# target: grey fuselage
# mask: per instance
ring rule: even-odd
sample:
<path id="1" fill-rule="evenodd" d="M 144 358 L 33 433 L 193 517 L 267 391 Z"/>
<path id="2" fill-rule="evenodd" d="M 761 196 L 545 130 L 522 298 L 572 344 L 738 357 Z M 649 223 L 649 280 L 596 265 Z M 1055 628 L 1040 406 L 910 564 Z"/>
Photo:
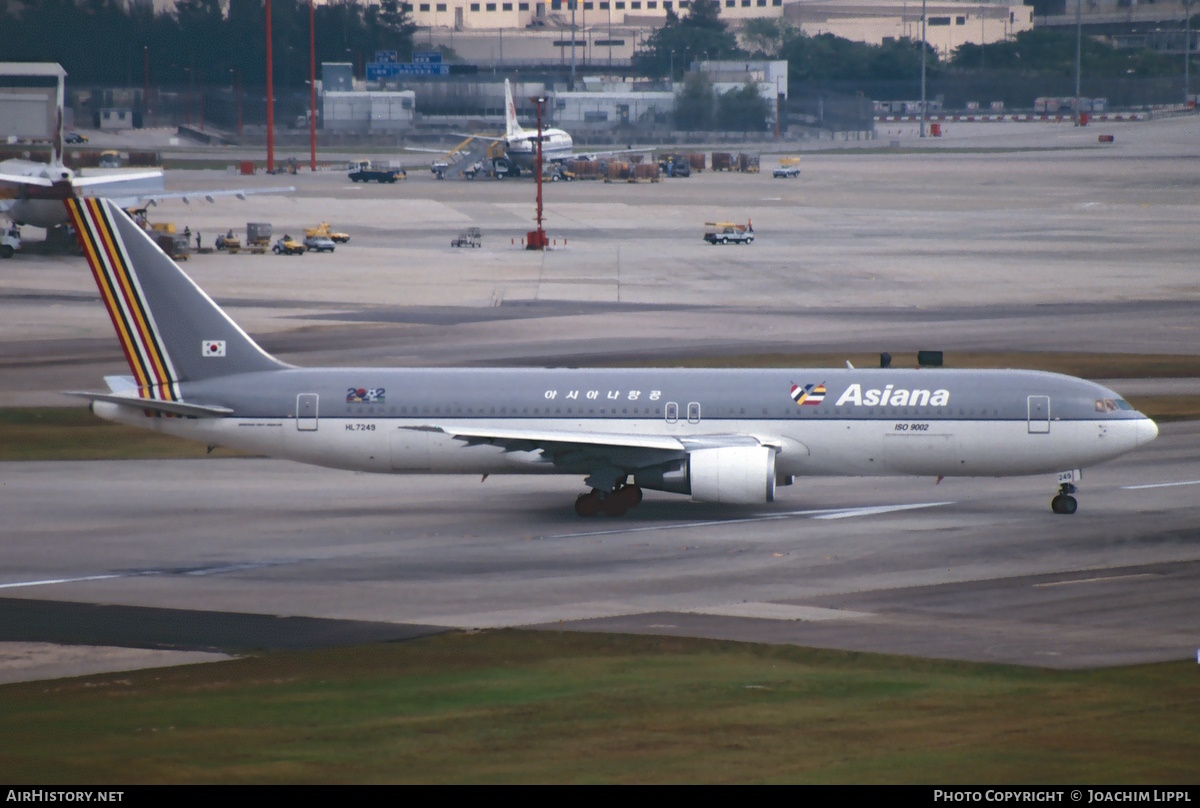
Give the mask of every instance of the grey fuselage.
<path id="1" fill-rule="evenodd" d="M 1126 453 L 1158 434 L 1154 422 L 1132 409 L 1112 391 L 1086 380 L 1045 372 L 1018 370 L 783 369 L 747 370 L 646 369 L 415 369 L 339 368 L 274 370 L 225 376 L 179 385 L 184 399 L 231 408 L 233 413 L 221 418 L 156 418 L 98 401 L 99 414 L 212 443 L 333 467 L 383 472 L 577 473 L 580 467 L 552 462 L 538 451 L 515 451 L 513 446 L 467 444 L 446 433 L 460 427 L 636 436 L 669 436 L 696 441 L 746 435 L 777 448 L 776 471 L 779 476 L 922 474 L 945 476 L 996 476 L 1047 473 L 1088 466 Z M 824 384 L 821 403 L 796 403 L 792 390 Z"/>

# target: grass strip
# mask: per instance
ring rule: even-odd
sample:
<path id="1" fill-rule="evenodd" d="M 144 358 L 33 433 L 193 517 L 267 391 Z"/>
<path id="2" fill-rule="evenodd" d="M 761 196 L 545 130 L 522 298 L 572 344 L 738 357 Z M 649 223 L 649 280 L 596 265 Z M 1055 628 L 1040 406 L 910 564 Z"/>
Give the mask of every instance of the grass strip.
<path id="1" fill-rule="evenodd" d="M 405 643 L 267 654 L 226 662 L 0 686 L 0 780 L 45 783 L 284 783 L 288 782 L 685 783 L 807 782 L 816 783 L 1194 783 L 1200 754 L 1199 697 L 1194 663 L 1182 662 L 1093 671 L 1060 671 L 684 638 L 504 630 L 441 635 Z"/>
<path id="2" fill-rule="evenodd" d="M 206 446 L 179 438 L 133 427 L 111 423 L 98 418 L 85 407 L 27 407 L 0 409 L 0 461 L 48 460 L 166 459 L 203 457 L 210 454 Z M 246 456 L 242 452 L 216 447 L 210 456 Z"/>

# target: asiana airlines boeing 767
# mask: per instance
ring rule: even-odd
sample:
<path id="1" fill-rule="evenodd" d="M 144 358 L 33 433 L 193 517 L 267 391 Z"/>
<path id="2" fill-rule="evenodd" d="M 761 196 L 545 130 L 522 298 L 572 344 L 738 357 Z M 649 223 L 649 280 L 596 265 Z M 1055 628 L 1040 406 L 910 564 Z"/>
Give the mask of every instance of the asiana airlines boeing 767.
<path id="1" fill-rule="evenodd" d="M 99 417 L 194 440 L 322 466 L 383 473 L 565 474 L 582 476 L 589 490 L 574 502 L 578 515 L 620 515 L 641 501 L 643 488 L 682 494 L 701 502 L 749 504 L 772 502 L 777 485 L 817 475 L 859 476 L 904 475 L 978 477 L 1057 474 L 1054 513 L 1074 514 L 1081 469 L 1120 456 L 1157 437 L 1157 425 L 1110 390 L 1088 381 L 1059 374 L 1023 370 L 883 369 L 423 369 L 347 367 L 305 369 L 288 365 L 267 354 L 111 201 L 93 198 L 66 202 L 133 375 L 108 378 L 109 392 L 81 392 Z"/>

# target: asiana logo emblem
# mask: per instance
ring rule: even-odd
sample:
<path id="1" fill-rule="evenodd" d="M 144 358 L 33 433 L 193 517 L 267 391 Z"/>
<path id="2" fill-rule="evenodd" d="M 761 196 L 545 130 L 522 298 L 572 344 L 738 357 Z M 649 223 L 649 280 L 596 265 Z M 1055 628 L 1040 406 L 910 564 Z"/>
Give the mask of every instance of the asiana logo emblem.
<path id="1" fill-rule="evenodd" d="M 947 389 L 934 390 L 893 388 L 893 385 L 886 385 L 883 389 L 871 388 L 863 391 L 861 383 L 854 383 L 849 386 L 836 401 L 836 406 L 851 404 L 858 406 L 948 406 L 950 393 Z"/>
<path id="2" fill-rule="evenodd" d="M 790 391 L 790 395 L 797 405 L 804 406 L 815 406 L 821 404 L 824 400 L 826 389 L 824 383 L 816 384 L 811 383 L 802 387 L 796 384 L 793 384 Z"/>

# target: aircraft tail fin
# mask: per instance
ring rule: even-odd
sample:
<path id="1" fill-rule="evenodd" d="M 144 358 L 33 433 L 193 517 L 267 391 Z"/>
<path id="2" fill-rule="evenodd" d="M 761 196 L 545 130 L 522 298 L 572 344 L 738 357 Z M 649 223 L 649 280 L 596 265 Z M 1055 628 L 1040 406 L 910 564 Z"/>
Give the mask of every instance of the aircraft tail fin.
<path id="1" fill-rule="evenodd" d="M 111 318 L 141 398 L 172 402 L 181 400 L 177 383 L 250 372 L 288 368 L 263 350 L 157 246 L 147 233 L 109 199 L 94 198 L 71 198 L 65 202 L 103 300 Z"/>
<path id="2" fill-rule="evenodd" d="M 523 136 L 523 130 L 517 121 L 515 104 L 513 98 L 511 84 L 509 79 L 505 79 L 505 99 L 506 121 L 506 137 L 510 139 Z"/>

